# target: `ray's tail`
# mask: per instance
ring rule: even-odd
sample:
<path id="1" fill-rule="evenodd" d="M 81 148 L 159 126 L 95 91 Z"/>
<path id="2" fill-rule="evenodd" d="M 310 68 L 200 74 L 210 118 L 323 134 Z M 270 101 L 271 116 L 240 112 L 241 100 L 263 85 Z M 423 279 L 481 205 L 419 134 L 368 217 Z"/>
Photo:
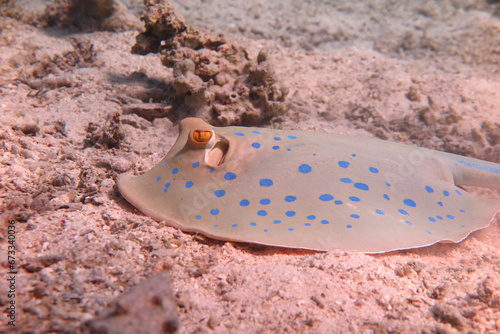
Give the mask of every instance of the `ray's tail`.
<path id="1" fill-rule="evenodd" d="M 500 164 L 472 158 L 446 153 L 444 153 L 448 161 L 454 177 L 454 181 L 456 185 L 485 187 L 493 189 L 500 190 Z"/>

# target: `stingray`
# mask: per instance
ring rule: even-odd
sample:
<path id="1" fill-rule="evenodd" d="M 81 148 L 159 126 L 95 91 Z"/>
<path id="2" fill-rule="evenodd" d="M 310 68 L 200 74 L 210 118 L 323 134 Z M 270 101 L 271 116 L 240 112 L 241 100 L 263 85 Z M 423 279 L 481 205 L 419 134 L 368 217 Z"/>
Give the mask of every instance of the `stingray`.
<path id="1" fill-rule="evenodd" d="M 214 127 L 197 118 L 186 118 L 179 123 L 179 137 L 164 159 L 151 170 L 139 176 L 121 175 L 118 179 L 118 188 L 125 199 L 147 215 L 184 231 L 197 232 L 216 239 L 322 251 L 337 249 L 352 250 L 368 253 L 376 253 L 427 246 L 440 242 L 460 242 L 472 232 L 488 226 L 500 208 L 500 200 L 479 197 L 464 190 L 461 186 L 476 186 L 500 189 L 500 165 L 467 157 L 370 138 L 308 132 L 249 127 Z"/>

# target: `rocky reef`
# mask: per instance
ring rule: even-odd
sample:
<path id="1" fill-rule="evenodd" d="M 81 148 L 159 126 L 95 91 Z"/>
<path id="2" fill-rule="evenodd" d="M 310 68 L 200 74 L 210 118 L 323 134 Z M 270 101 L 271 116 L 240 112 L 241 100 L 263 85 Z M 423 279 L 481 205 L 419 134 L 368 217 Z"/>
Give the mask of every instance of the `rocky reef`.
<path id="1" fill-rule="evenodd" d="M 288 89 L 280 83 L 265 48 L 259 51 L 256 59 L 252 59 L 248 50 L 229 41 L 220 35 L 215 36 L 205 31 L 199 31 L 185 22 L 168 1 L 160 0 L 145 0 L 146 8 L 142 19 L 145 23 L 145 31 L 138 35 L 136 43 L 131 50 L 136 54 L 160 53 L 163 65 L 173 69 L 172 93 L 171 100 L 173 111 L 180 115 L 198 116 L 215 125 L 258 125 L 285 114 L 289 108 L 286 98 Z"/>

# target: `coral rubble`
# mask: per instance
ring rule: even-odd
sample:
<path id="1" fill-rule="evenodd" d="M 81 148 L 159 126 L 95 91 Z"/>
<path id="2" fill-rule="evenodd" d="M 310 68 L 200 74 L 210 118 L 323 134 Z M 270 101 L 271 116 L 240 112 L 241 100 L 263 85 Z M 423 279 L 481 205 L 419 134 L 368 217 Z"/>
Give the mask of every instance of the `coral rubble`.
<path id="1" fill-rule="evenodd" d="M 259 51 L 256 61 L 252 60 L 247 50 L 227 40 L 222 36 L 213 36 L 208 32 L 198 30 L 186 24 L 183 18 L 175 13 L 172 5 L 166 0 L 145 0 L 146 9 L 142 19 L 145 23 L 146 30 L 138 35 L 136 43 L 131 50 L 136 54 L 160 53 L 162 62 L 167 67 L 173 69 L 173 90 L 172 105 L 180 113 L 201 117 L 215 125 L 256 125 L 270 120 L 287 112 L 289 106 L 286 101 L 287 89 L 279 81 L 265 49 Z"/>

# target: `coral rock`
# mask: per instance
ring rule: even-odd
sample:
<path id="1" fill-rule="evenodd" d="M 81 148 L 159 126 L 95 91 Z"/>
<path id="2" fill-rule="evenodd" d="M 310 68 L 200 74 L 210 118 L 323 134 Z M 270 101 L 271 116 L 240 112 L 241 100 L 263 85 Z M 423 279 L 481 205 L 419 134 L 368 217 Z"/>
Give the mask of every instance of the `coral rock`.
<path id="1" fill-rule="evenodd" d="M 270 120 L 286 113 L 289 107 L 286 98 L 288 91 L 279 81 L 265 50 L 261 50 L 256 61 L 252 61 L 247 50 L 228 41 L 221 36 L 213 36 L 206 32 L 201 32 L 186 24 L 183 18 L 176 14 L 171 4 L 163 0 L 145 0 L 146 8 L 143 18 L 147 29 L 137 36 L 136 44 L 132 47 L 132 52 L 137 54 L 160 53 L 163 65 L 169 68 L 173 68 L 172 101 L 168 101 L 178 113 L 177 117 L 182 113 L 203 118 L 215 125 L 256 125 Z"/>

